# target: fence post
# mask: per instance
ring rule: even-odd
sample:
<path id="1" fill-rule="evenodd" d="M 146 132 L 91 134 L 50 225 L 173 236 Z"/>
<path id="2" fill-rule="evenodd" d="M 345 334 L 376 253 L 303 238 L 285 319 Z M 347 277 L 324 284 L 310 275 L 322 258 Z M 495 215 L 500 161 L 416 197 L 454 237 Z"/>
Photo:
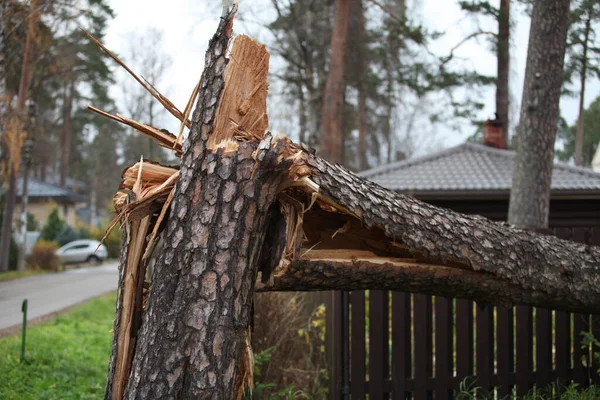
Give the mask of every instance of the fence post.
<path id="1" fill-rule="evenodd" d="M 27 320 L 28 300 L 24 299 L 22 303 L 23 322 L 22 325 L 22 340 L 21 347 L 20 362 L 24 362 L 25 360 L 25 348 L 26 338 Z"/>

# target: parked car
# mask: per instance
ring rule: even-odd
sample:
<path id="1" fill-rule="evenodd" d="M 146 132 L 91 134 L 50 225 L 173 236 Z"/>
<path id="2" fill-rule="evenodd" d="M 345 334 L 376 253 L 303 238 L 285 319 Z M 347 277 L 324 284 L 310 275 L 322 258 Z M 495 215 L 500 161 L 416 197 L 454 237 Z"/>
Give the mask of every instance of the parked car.
<path id="1" fill-rule="evenodd" d="M 77 240 L 66 244 L 56 251 L 56 255 L 58 256 L 62 263 L 74 263 L 85 262 L 100 263 L 107 259 L 107 247 L 96 240 Z"/>

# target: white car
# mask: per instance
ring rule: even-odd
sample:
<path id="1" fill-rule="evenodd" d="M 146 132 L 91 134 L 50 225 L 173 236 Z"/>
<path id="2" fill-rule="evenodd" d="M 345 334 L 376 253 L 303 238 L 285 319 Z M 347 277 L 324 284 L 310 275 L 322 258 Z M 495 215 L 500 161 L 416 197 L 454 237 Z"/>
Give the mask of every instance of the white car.
<path id="1" fill-rule="evenodd" d="M 56 255 L 58 256 L 62 263 L 78 263 L 83 262 L 100 263 L 106 260 L 108 254 L 106 246 L 95 240 L 76 240 L 65 245 L 56 251 Z"/>

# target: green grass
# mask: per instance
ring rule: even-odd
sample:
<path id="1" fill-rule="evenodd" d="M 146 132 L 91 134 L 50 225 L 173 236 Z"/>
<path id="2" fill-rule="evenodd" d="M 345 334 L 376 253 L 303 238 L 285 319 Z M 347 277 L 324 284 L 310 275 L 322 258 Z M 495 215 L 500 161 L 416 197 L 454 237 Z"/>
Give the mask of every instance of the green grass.
<path id="1" fill-rule="evenodd" d="M 46 324 L 31 328 L 27 331 L 26 363 L 20 363 L 20 335 L 0 339 L 0 399 L 6 400 L 13 399 L 103 399 L 112 335 L 110 331 L 113 325 L 115 294 L 100 297 L 69 311 Z"/>
<path id="2" fill-rule="evenodd" d="M 2 273 L 0 273 L 0 282 L 12 280 L 31 276 L 48 273 L 50 271 L 38 270 L 26 270 L 22 272 L 14 271 L 10 271 Z"/>

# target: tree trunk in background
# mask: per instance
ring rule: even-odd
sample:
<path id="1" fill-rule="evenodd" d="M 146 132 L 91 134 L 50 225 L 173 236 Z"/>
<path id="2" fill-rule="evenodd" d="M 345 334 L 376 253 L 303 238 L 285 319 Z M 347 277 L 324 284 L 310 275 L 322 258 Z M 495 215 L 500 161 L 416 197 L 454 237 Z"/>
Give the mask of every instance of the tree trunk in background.
<path id="1" fill-rule="evenodd" d="M 60 179 L 60 186 L 66 189 L 66 183 L 69 172 L 69 164 L 71 143 L 72 131 L 72 110 L 74 98 L 73 99 L 74 91 L 74 79 L 69 76 L 69 82 L 66 82 L 63 113 L 63 130 L 61 138 L 61 156 Z"/>
<path id="2" fill-rule="evenodd" d="M 4 18 L 0 18 L 0 97 L 0 115 L 7 116 L 9 98 L 6 89 L 6 65 L 5 48 L 6 42 L 5 23 Z M 6 196 L 5 200 L 3 207 L 3 213 L 2 228 L 0 232 L 0 272 L 6 272 L 8 269 L 8 262 L 10 242 L 10 236 L 3 232 L 10 232 L 10 223 L 11 219 L 6 220 L 7 211 L 7 207 Z M 0 161 L 4 165 L 8 166 L 9 162 L 9 157 L 7 153 L 7 149 L 2 142 L 2 153 Z M 6 118 L 0 118 L 0 138 L 4 143 L 4 138 L 6 126 Z M 9 3 L 4 1 L 0 3 L 0 15 L 7 15 Z M 9 182 L 11 181 L 9 176 Z M 7 194 L 11 192 L 9 190 Z"/>
<path id="3" fill-rule="evenodd" d="M 569 15 L 569 0 L 539 0 L 534 3 L 530 32 L 526 70 L 521 108 L 518 145 L 514 168 L 509 210 L 509 222 L 519 227 L 533 229 L 547 228 L 548 223 L 549 203 L 555 139 L 559 112 L 559 102 L 561 90 Z"/>
<path id="4" fill-rule="evenodd" d="M 298 111 L 299 115 L 299 142 L 309 145 L 310 143 L 310 133 L 308 125 L 307 116 L 307 103 L 305 98 L 303 85 L 301 83 L 297 84 L 299 107 Z"/>
<path id="5" fill-rule="evenodd" d="M 10 240 L 12 229 L 12 224 L 16 198 L 16 185 L 20 160 L 21 147 L 26 137 L 27 132 L 12 132 L 13 140 L 21 144 L 12 146 L 8 150 L 7 164 L 8 176 L 8 187 L 5 196 L 5 201 L 3 213 L 2 230 L 0 238 L 0 272 L 4 272 L 8 271 L 8 265 L 10 249 Z M 33 48 L 36 34 L 35 29 L 39 16 L 39 11 L 37 5 L 37 1 L 32 1 L 30 5 L 32 11 L 28 17 L 27 34 L 23 54 L 23 58 L 19 88 L 16 113 L 9 118 L 18 118 L 21 122 L 13 124 L 11 129 L 22 129 L 26 111 L 26 106 L 32 71 L 32 66 Z M 21 135 L 25 135 L 21 140 L 14 140 Z"/>
<path id="6" fill-rule="evenodd" d="M 367 147 L 367 137 L 368 133 L 367 120 L 367 107 L 366 103 L 367 93 L 367 85 L 365 81 L 367 79 L 366 72 L 366 62 L 365 58 L 361 56 L 358 60 L 358 135 L 358 169 L 362 171 L 368 168 Z M 366 44 L 364 8 L 363 10 L 362 0 L 353 0 L 356 2 L 358 25 L 358 40 L 361 51 L 361 55 L 364 55 L 364 49 Z"/>
<path id="7" fill-rule="evenodd" d="M 335 0 L 335 10 L 334 25 L 330 48 L 330 60 L 328 77 L 324 95 L 322 114 L 321 145 L 320 152 L 326 158 L 334 162 L 340 163 L 344 163 L 343 122 L 342 124 L 343 112 L 344 68 L 344 59 L 349 20 L 349 0 Z"/>
<path id="8" fill-rule="evenodd" d="M 9 268 L 10 240 L 12 231 L 12 225 L 14 210 L 14 206 L 16 195 L 16 175 L 13 168 L 9 167 L 8 172 L 8 186 L 4 198 L 4 205 L 2 217 L 2 229 L 0 233 L 0 272 L 7 272 Z"/>
<path id="9" fill-rule="evenodd" d="M 498 117 L 502 122 L 504 127 L 504 142 L 508 147 L 509 141 L 509 112 L 510 98 L 509 85 L 510 63 L 510 0 L 501 0 L 500 5 L 498 23 L 497 60 L 497 76 L 496 99 L 496 113 Z"/>
<path id="10" fill-rule="evenodd" d="M 399 51 L 403 46 L 403 39 L 400 34 L 401 30 L 397 29 L 390 32 L 387 39 L 389 52 L 389 57 L 386 63 L 386 96 L 387 96 L 385 109 L 386 117 L 383 128 L 383 134 L 386 141 L 386 151 L 385 162 L 390 163 L 394 161 L 393 143 L 395 134 L 392 131 L 392 122 L 394 109 L 396 104 L 395 96 L 395 86 L 394 84 L 399 67 Z M 392 0 L 389 4 L 389 9 L 393 15 L 393 24 L 404 24 L 405 19 L 406 7 L 405 0 Z"/>
<path id="11" fill-rule="evenodd" d="M 589 39 L 591 27 L 591 19 L 588 13 L 584 34 L 583 49 L 583 56 L 581 60 L 580 81 L 579 108 L 576 129 L 575 154 L 574 158 L 575 164 L 581 166 L 582 164 L 582 154 L 584 138 L 584 118 L 586 75 L 587 75 L 588 51 Z"/>

